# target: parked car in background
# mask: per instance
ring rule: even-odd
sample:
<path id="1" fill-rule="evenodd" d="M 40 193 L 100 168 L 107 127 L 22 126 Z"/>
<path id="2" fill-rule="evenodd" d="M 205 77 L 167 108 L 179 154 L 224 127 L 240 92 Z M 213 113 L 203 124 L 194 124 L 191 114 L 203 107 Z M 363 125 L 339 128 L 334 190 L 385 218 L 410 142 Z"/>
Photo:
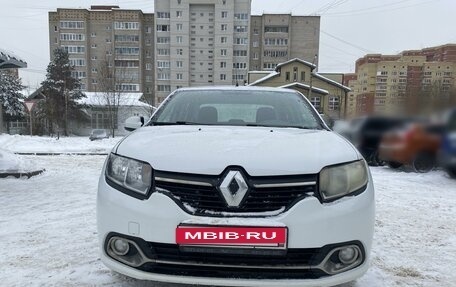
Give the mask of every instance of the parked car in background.
<path id="1" fill-rule="evenodd" d="M 368 117 L 358 118 L 351 120 L 349 128 L 340 131 L 341 134 L 348 139 L 356 146 L 368 163 L 370 165 L 383 165 L 383 163 L 378 156 L 378 148 L 383 135 L 387 132 L 393 129 L 401 126 L 408 121 L 407 119 L 386 117 L 376 116 Z"/>
<path id="2" fill-rule="evenodd" d="M 114 147 L 105 164 L 99 180 L 97 204 L 98 232 L 102 262 L 111 269 L 128 276 L 143 280 L 216 286 L 334 286 L 357 279 L 368 270 L 373 235 L 375 206 L 373 182 L 367 165 L 360 153 L 345 139 L 328 128 L 311 104 L 301 93 L 288 89 L 239 87 L 201 87 L 176 90 L 166 99 L 148 123 L 144 124 L 139 117 L 129 118 L 124 127 L 134 131 Z"/>
<path id="3" fill-rule="evenodd" d="M 380 160 L 385 161 L 390 168 L 398 168 L 404 165 L 412 167 L 416 172 L 424 173 L 432 170 L 436 165 L 443 132 L 445 127 L 440 124 L 432 124 L 412 123 L 402 128 L 396 129 L 390 132 L 386 133 L 382 139 L 380 146 L 379 153 Z"/>
<path id="4" fill-rule="evenodd" d="M 89 137 L 89 138 L 91 141 L 104 139 L 109 137 L 109 136 L 105 129 L 93 129 Z"/>
<path id="5" fill-rule="evenodd" d="M 442 166 L 448 173 L 451 177 L 456 178 L 456 108 L 447 113 L 447 116 L 445 120 L 445 131 L 442 138 L 442 144 L 440 158 L 440 162 Z"/>

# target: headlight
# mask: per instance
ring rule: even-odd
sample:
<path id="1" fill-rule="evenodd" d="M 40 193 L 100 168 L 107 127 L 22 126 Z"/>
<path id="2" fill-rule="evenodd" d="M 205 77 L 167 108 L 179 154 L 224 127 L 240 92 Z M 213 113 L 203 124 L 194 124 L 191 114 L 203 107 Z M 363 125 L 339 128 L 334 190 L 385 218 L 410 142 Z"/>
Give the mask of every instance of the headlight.
<path id="1" fill-rule="evenodd" d="M 150 189 L 152 184 L 152 168 L 149 164 L 120 156 L 114 154 L 110 154 L 107 165 L 106 172 L 106 177 L 113 182 L 118 185 L 130 191 L 132 191 L 143 196 L 146 196 Z"/>
<path id="2" fill-rule="evenodd" d="M 320 173 L 319 188 L 320 186 L 320 193 L 324 201 L 330 201 L 350 194 L 358 191 L 366 185 L 368 181 L 368 175 L 367 168 L 363 160 L 341 165 L 326 167 Z"/>

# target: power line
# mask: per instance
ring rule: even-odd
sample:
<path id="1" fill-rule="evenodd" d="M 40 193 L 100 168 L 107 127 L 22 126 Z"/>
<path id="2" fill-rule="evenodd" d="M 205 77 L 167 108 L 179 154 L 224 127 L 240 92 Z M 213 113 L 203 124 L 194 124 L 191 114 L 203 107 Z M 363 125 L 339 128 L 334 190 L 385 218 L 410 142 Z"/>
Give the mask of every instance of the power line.
<path id="1" fill-rule="evenodd" d="M 374 9 L 370 8 L 362 9 L 358 10 L 341 12 L 337 13 L 330 13 L 326 14 L 326 16 L 331 17 L 355 16 L 387 12 L 401 10 L 407 8 L 415 7 L 421 5 L 430 3 L 434 3 L 442 0 L 434 0 L 430 1 L 426 1 L 409 5 L 387 9 L 378 9 L 379 5 Z M 400 2 L 394 3 L 390 3 L 390 5 L 384 5 L 383 8 L 386 6 L 390 6 L 405 2 L 412 1 L 410 0 L 405 0 Z"/>
<path id="2" fill-rule="evenodd" d="M 373 53 L 373 51 L 369 50 L 357 45 L 351 43 L 345 40 L 331 34 L 320 29 L 320 31 L 326 35 L 343 43 L 358 49 L 366 53 Z"/>

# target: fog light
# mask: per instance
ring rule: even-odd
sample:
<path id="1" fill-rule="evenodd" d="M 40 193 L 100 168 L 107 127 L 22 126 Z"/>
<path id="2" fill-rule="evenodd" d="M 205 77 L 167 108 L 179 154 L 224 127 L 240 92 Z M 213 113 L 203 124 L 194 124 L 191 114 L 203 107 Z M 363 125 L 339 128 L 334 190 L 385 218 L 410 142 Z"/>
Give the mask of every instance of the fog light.
<path id="1" fill-rule="evenodd" d="M 111 248 L 114 253 L 119 256 L 123 256 L 127 254 L 130 248 L 129 247 L 129 243 L 126 241 L 122 239 L 118 238 L 111 240 Z"/>
<path id="2" fill-rule="evenodd" d="M 342 263 L 347 265 L 351 264 L 356 261 L 356 260 L 358 257 L 358 250 L 352 247 L 347 247 L 340 250 L 338 255 L 339 259 Z"/>

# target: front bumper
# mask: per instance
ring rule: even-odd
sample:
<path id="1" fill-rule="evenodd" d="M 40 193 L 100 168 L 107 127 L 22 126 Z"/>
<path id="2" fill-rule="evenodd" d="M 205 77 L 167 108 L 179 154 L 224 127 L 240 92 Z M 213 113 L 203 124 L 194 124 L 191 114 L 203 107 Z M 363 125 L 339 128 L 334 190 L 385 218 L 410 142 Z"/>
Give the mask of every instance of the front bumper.
<path id="1" fill-rule="evenodd" d="M 354 280 L 362 275 L 368 268 L 368 262 L 372 241 L 374 222 L 374 194 L 371 179 L 365 192 L 353 197 L 348 197 L 329 204 L 321 204 L 317 198 L 311 197 L 304 199 L 285 212 L 276 216 L 264 218 L 230 218 L 204 217 L 191 215 L 182 210 L 173 200 L 163 194 L 155 193 L 147 200 L 142 201 L 131 197 L 114 189 L 105 182 L 103 175 L 99 184 L 97 207 L 98 231 L 102 253 L 101 257 L 106 266 L 118 272 L 137 279 L 179 283 L 210 285 L 237 286 L 256 286 L 260 285 L 269 286 L 288 285 L 311 286 L 331 286 Z M 175 228 L 182 223 L 193 224 L 227 226 L 285 226 L 289 229 L 288 240 L 288 249 L 304 249 L 321 248 L 325 246 L 354 241 L 359 242 L 363 249 L 365 259 L 362 264 L 354 269 L 335 275 L 312 279 L 293 279 L 292 277 L 285 279 L 237 279 L 222 277 L 210 277 L 205 274 L 188 276 L 180 274 L 168 274 L 149 272 L 128 266 L 113 259 L 106 252 L 105 245 L 109 235 L 115 233 L 142 239 L 147 242 L 175 245 Z"/>

